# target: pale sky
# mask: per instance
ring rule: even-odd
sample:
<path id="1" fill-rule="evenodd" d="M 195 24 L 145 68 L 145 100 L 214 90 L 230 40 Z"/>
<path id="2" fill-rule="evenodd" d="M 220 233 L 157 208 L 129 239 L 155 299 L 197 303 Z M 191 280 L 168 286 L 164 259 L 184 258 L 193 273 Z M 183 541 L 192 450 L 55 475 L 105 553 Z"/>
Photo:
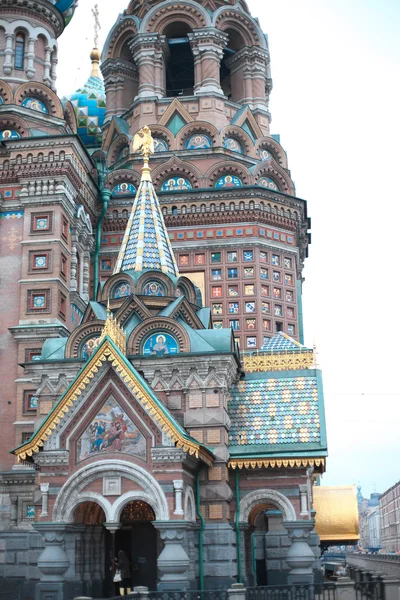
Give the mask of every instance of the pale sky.
<path id="1" fill-rule="evenodd" d="M 298 195 L 308 201 L 308 214 L 311 218 L 312 243 L 306 263 L 303 304 L 305 320 L 305 340 L 308 345 L 317 344 L 319 364 L 323 372 L 329 453 L 323 485 L 360 483 L 365 497 L 374 491 L 382 492 L 399 480 L 400 421 L 399 344 L 400 335 L 397 311 L 399 306 L 398 226 L 400 221 L 398 173 L 400 129 L 400 47 L 398 39 L 400 24 L 400 2 L 394 0 L 248 0 L 250 8 L 269 37 L 272 76 L 274 87 L 271 98 L 272 133 L 280 133 Z M 75 15 L 59 42 L 58 95 L 71 93 L 85 82 L 90 72 L 89 54 L 93 44 L 93 28 L 90 11 L 95 0 L 81 0 Z M 128 0 L 98 0 L 102 28 L 100 38 L 102 43 L 116 18 L 128 4 Z"/>

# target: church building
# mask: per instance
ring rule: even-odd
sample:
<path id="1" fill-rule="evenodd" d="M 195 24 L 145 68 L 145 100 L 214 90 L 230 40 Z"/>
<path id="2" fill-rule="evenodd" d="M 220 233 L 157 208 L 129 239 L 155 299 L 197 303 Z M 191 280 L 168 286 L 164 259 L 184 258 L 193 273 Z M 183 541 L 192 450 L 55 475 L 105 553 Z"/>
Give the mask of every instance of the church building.
<path id="1" fill-rule="evenodd" d="M 80 595 L 103 598 L 115 596 L 116 558 L 122 550 L 130 558 L 130 577 L 125 592 L 142 585 L 152 590 L 227 590 L 234 582 L 252 586 L 313 582 L 319 574 L 319 540 L 314 528 L 313 487 L 324 471 L 327 452 L 322 380 L 313 349 L 304 345 L 302 313 L 302 271 L 310 239 L 306 200 L 297 197 L 279 136 L 270 134 L 269 95 L 272 89 L 268 40 L 243 0 L 132 0 L 109 31 L 103 50 L 92 49 L 90 78 L 76 91 L 61 99 L 56 92 L 57 40 L 67 25 L 73 29 L 76 0 L 0 1 L 0 355 L 2 436 L 0 442 L 0 578 L 3 588 L 37 600 L 70 600 Z"/>

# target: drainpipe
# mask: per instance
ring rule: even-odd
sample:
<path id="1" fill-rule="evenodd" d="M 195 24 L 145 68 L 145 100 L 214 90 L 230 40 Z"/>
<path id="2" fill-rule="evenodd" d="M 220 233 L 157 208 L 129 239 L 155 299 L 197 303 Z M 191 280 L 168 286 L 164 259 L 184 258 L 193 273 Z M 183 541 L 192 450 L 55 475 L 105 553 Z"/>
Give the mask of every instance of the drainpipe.
<path id="1" fill-rule="evenodd" d="M 94 257 L 94 265 L 93 298 L 96 302 L 98 283 L 99 285 L 99 255 L 101 243 L 102 228 L 104 217 L 106 213 L 108 205 L 111 195 L 111 190 L 103 188 L 100 193 L 102 202 L 102 211 L 98 221 L 96 232 L 96 241 Z"/>
<path id="2" fill-rule="evenodd" d="M 205 526 L 205 520 L 201 512 L 200 507 L 200 475 L 204 467 L 203 465 L 199 470 L 196 475 L 196 509 L 197 515 L 200 521 L 200 525 L 198 537 L 199 555 L 199 585 L 200 591 L 204 591 L 204 578 L 203 555 L 203 533 Z"/>
<path id="3" fill-rule="evenodd" d="M 241 549 L 241 540 L 239 523 L 240 513 L 240 505 L 239 482 L 239 471 L 238 466 L 235 470 L 235 479 L 236 501 L 236 508 L 235 523 L 236 535 L 237 557 L 237 567 L 238 571 L 237 580 L 238 583 L 242 583 L 242 572 Z"/>

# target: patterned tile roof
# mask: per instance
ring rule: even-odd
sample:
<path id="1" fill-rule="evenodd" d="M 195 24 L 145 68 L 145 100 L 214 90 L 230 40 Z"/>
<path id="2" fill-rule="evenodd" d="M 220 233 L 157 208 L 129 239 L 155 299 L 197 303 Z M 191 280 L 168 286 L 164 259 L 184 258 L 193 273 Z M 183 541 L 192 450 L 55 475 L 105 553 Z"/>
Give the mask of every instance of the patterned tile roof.
<path id="1" fill-rule="evenodd" d="M 250 447 L 257 453 L 266 453 L 289 452 L 305 450 L 318 450 L 325 446 L 325 428 L 317 374 L 314 370 L 309 370 L 306 377 L 303 373 L 292 372 L 291 376 L 265 378 L 249 376 L 239 382 L 231 389 L 228 410 L 232 424 L 229 433 L 229 450 L 247 452 Z"/>
<path id="2" fill-rule="evenodd" d="M 306 347 L 281 331 L 271 338 L 269 338 L 267 342 L 265 342 L 261 349 L 261 351 L 277 352 L 282 351 L 298 351 L 306 349 Z"/>
<path id="3" fill-rule="evenodd" d="M 179 273 L 160 208 L 158 199 L 152 183 L 142 178 L 136 196 L 120 250 L 114 273 L 130 271 L 158 270 L 179 277 Z"/>

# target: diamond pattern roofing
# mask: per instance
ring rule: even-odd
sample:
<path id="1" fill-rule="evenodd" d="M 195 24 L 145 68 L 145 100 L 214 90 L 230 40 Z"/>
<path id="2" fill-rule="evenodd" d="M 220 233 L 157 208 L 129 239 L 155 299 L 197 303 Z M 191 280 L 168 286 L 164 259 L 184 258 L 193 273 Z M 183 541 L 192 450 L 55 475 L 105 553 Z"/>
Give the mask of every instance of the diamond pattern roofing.
<path id="1" fill-rule="evenodd" d="M 326 447 L 324 418 L 321 414 L 320 392 L 316 372 L 312 370 L 301 372 L 291 372 L 289 377 L 273 377 L 247 376 L 231 389 L 228 410 L 232 424 L 229 433 L 229 447 L 236 455 L 241 450 L 247 453 L 251 449 L 258 454 L 283 452 L 292 453 L 297 451 L 318 450 Z"/>
<path id="2" fill-rule="evenodd" d="M 266 341 L 260 351 L 280 352 L 279 351 L 298 351 L 307 349 L 307 348 L 283 332 L 280 332 L 274 336 Z"/>

